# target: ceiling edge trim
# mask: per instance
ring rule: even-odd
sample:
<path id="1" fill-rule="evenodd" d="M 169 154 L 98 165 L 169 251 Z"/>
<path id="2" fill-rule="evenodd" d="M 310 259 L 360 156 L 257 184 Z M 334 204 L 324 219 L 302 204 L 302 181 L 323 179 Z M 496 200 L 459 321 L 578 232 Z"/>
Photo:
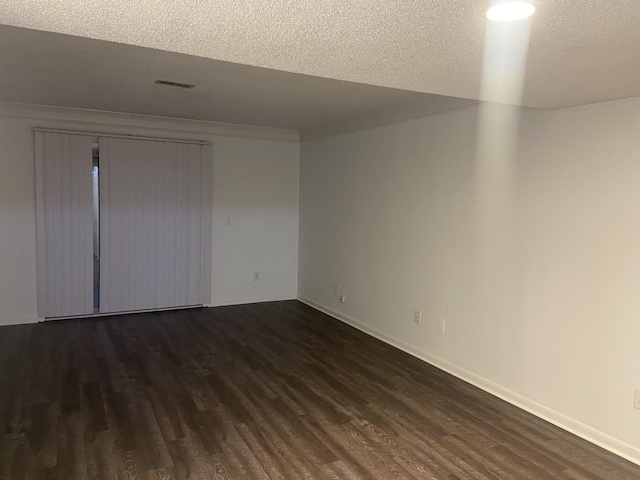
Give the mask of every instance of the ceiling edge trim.
<path id="1" fill-rule="evenodd" d="M 367 116 L 358 117 L 336 122 L 329 124 L 300 130 L 300 140 L 303 141 L 335 135 L 401 121 L 426 116 L 433 115 L 453 110 L 476 105 L 480 102 L 476 100 L 450 97 L 441 97 L 440 99 L 426 103 L 390 109 L 383 110 Z"/>
<path id="2" fill-rule="evenodd" d="M 208 137 L 213 136 L 227 136 L 246 137 L 297 142 L 300 138 L 297 130 L 234 124 L 188 119 L 147 115 L 76 108 L 4 102 L 0 102 L 0 115 L 13 117 L 30 118 L 41 120 L 55 120 L 72 122 L 78 124 L 103 124 L 111 126 L 182 132 L 192 135 Z"/>

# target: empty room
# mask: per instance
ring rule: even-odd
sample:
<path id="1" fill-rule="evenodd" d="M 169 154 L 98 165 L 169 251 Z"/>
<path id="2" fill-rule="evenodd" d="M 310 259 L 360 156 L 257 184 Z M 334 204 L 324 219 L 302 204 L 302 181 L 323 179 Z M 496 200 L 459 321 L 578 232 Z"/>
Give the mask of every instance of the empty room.
<path id="1" fill-rule="evenodd" d="M 448 0 L 243 1 L 7 0 L 0 2 L 0 480 L 429 479 L 554 480 L 640 479 L 640 3 L 636 0 Z"/>

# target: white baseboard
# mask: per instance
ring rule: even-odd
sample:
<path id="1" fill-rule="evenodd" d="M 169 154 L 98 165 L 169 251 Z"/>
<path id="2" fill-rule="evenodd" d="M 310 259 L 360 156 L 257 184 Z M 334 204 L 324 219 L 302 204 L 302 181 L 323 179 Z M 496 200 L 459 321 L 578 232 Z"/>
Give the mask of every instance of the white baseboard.
<path id="1" fill-rule="evenodd" d="M 20 325 L 31 324 L 41 322 L 45 320 L 43 318 L 33 317 L 25 317 L 27 318 L 5 319 L 0 319 L 0 326 Z"/>
<path id="2" fill-rule="evenodd" d="M 534 401 L 470 371 L 433 355 L 387 333 L 367 325 L 349 316 L 304 296 L 298 296 L 298 300 L 324 313 L 432 365 L 546 421 L 551 423 L 611 452 L 636 464 L 640 465 L 640 449 Z"/>
<path id="3" fill-rule="evenodd" d="M 203 306 L 207 307 L 230 306 L 234 305 L 238 305 L 267 302 L 276 301 L 296 300 L 296 294 L 288 294 L 290 295 L 276 296 L 263 297 L 251 298 L 242 298 L 220 299 L 215 299 L 210 303 Z"/>

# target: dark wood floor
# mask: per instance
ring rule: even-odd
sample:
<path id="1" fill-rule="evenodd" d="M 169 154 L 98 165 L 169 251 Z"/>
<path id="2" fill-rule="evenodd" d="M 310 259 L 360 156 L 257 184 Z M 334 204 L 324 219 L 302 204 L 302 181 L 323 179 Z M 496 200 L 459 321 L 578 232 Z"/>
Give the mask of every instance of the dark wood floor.
<path id="1" fill-rule="evenodd" d="M 640 468 L 489 395 L 414 358 L 294 301 L 86 320 L 49 322 L 44 324 L 0 328 L 0 479 L 379 479 L 640 479 Z"/>

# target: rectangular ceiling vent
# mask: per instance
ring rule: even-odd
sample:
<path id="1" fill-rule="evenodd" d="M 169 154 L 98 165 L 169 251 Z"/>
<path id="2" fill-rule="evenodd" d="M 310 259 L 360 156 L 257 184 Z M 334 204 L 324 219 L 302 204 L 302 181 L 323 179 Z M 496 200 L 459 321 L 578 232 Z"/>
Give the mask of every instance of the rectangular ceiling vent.
<path id="1" fill-rule="evenodd" d="M 163 80 L 157 80 L 156 79 L 155 84 L 163 85 L 187 89 L 192 89 L 196 86 L 194 85 Z"/>

